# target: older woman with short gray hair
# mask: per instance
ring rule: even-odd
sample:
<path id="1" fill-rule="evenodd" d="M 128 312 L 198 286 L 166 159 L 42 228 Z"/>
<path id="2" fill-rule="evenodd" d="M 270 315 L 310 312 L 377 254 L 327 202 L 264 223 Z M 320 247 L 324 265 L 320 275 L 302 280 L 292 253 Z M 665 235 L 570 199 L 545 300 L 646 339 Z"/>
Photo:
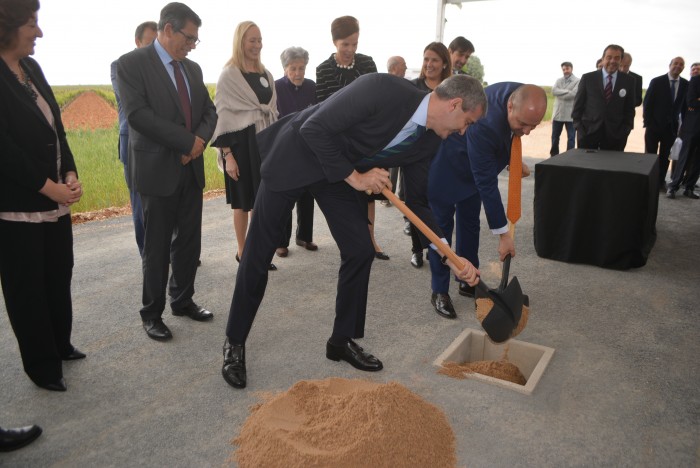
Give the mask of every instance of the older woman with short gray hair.
<path id="1" fill-rule="evenodd" d="M 284 50 L 280 56 L 285 76 L 275 81 L 275 85 L 277 96 L 277 105 L 280 118 L 292 113 L 300 111 L 316 103 L 316 84 L 311 80 L 305 78 L 305 72 L 309 59 L 308 51 L 300 47 L 291 47 Z M 296 203 L 297 217 L 296 244 L 310 251 L 314 251 L 319 248 L 312 240 L 313 230 L 314 200 L 310 192 L 305 192 Z M 289 253 L 288 248 L 291 237 L 292 227 L 292 218 L 290 213 L 285 236 L 276 252 L 279 257 L 286 257 Z"/>

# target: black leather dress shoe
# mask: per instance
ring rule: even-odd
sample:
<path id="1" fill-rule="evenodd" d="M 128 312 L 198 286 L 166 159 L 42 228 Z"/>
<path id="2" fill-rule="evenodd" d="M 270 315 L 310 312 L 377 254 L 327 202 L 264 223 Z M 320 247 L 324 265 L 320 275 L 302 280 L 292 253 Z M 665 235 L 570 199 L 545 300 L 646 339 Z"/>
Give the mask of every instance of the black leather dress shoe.
<path id="1" fill-rule="evenodd" d="M 453 306 L 451 299 L 448 294 L 436 293 L 432 293 L 431 299 L 431 303 L 434 307 L 435 311 L 441 316 L 445 318 L 452 319 L 456 318 L 456 313 Z"/>
<path id="2" fill-rule="evenodd" d="M 35 381 L 36 385 L 47 390 L 54 391 L 58 391 L 63 392 L 67 390 L 67 385 L 65 380 L 62 376 L 59 380 L 50 383 L 44 384 L 36 382 Z"/>
<path id="3" fill-rule="evenodd" d="M 686 189 L 683 193 L 684 196 L 693 199 L 699 199 L 700 197 L 699 195 L 695 193 L 692 189 Z"/>
<path id="4" fill-rule="evenodd" d="M 339 346 L 327 341 L 327 346 L 326 357 L 331 360 L 336 361 L 342 360 L 347 362 L 357 369 L 365 371 L 378 371 L 383 369 L 383 365 L 379 359 L 368 353 L 364 352 L 363 348 L 350 339 L 345 345 Z"/>
<path id="5" fill-rule="evenodd" d="M 245 361 L 245 345 L 232 345 L 227 338 L 224 344 L 223 349 L 224 361 L 222 369 L 222 376 L 228 384 L 236 388 L 245 388 L 247 383 L 247 379 Z"/>
<path id="6" fill-rule="evenodd" d="M 413 253 L 410 262 L 412 266 L 416 268 L 420 268 L 422 267 L 424 263 L 422 251 L 418 253 Z"/>
<path id="7" fill-rule="evenodd" d="M 471 286 L 470 286 L 466 283 L 461 283 L 460 281 L 459 286 L 459 291 L 458 291 L 461 296 L 469 297 L 473 298 L 475 295 L 475 287 Z"/>
<path id="8" fill-rule="evenodd" d="M 143 322 L 143 326 L 146 332 L 149 337 L 155 340 L 162 341 L 166 341 L 172 339 L 172 335 L 170 331 L 167 326 L 163 323 L 162 319 L 158 318 L 159 319 L 145 320 Z"/>
<path id="9" fill-rule="evenodd" d="M 310 251 L 314 251 L 318 250 L 318 245 L 313 242 L 308 242 L 298 239 L 296 239 L 296 245 L 300 246 Z"/>
<path id="10" fill-rule="evenodd" d="M 67 355 L 61 357 L 62 360 L 66 361 L 82 359 L 86 357 L 86 354 L 82 353 L 81 351 L 74 347 L 72 352 Z"/>
<path id="11" fill-rule="evenodd" d="M 667 198 L 674 199 L 675 199 L 675 191 L 671 189 L 668 189 L 667 194 Z"/>
<path id="12" fill-rule="evenodd" d="M 19 449 L 29 444 L 38 438 L 42 434 L 42 429 L 36 425 L 11 429 L 4 429 L 0 427 L 0 452 L 7 452 Z"/>
<path id="13" fill-rule="evenodd" d="M 375 252 L 375 258 L 382 260 L 388 260 L 391 258 L 383 252 Z"/>
<path id="14" fill-rule="evenodd" d="M 193 302 L 189 305 L 178 309 L 173 308 L 172 311 L 173 315 L 178 316 L 187 316 L 192 319 L 198 321 L 205 321 L 213 319 L 213 313 L 209 311 L 204 308 L 199 306 Z"/>

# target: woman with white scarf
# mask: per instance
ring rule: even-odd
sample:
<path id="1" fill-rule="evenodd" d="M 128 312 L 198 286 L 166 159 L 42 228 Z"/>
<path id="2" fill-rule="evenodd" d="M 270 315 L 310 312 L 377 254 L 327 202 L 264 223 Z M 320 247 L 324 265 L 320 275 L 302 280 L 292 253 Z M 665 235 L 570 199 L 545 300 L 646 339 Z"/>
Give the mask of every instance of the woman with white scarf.
<path id="1" fill-rule="evenodd" d="M 214 102 L 217 110 L 218 120 L 212 145 L 219 148 L 219 162 L 223 164 L 226 192 L 226 199 L 233 209 L 233 223 L 238 246 L 235 260 L 239 261 L 243 253 L 249 219 L 259 184 L 261 160 L 255 135 L 277 120 L 277 108 L 275 86 L 272 76 L 260 61 L 260 52 L 262 48 L 262 39 L 259 27 L 251 21 L 245 21 L 238 24 L 234 34 L 232 56 L 226 64 L 218 80 Z M 269 270 L 276 270 L 275 264 L 270 264 Z"/>

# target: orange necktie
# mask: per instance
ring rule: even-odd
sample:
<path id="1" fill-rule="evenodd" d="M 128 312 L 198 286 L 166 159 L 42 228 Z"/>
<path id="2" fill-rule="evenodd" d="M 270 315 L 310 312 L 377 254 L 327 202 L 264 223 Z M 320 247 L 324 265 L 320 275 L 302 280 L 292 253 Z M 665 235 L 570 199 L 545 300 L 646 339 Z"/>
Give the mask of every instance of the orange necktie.
<path id="1" fill-rule="evenodd" d="M 508 220 L 514 225 L 520 219 L 521 213 L 521 190 L 522 168 L 522 151 L 521 140 L 519 136 L 515 135 L 512 140 L 509 170 L 508 200 L 507 213 Z"/>

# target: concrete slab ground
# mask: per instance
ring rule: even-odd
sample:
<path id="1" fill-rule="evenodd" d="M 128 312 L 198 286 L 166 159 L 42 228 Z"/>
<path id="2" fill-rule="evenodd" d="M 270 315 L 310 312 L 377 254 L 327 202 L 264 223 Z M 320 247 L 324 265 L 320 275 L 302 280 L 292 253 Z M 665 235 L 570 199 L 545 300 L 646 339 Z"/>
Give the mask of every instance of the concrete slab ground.
<path id="1" fill-rule="evenodd" d="M 37 423 L 46 430 L 39 440 L 20 451 L 0 454 L 0 465 L 88 467 L 119 466 L 222 466 L 235 449 L 230 443 L 248 415 L 248 408 L 265 393 L 283 391 L 299 380 L 333 377 L 364 378 L 380 382 L 397 381 L 444 410 L 456 436 L 458 464 L 471 467 L 564 466 L 698 466 L 700 462 L 700 335 L 699 318 L 700 202 L 681 197 L 675 200 L 659 199 L 658 239 L 645 267 L 624 272 L 541 259 L 534 252 L 532 201 L 534 182 L 532 177 L 523 182 L 524 215 L 517 228 L 518 253 L 511 268 L 530 298 L 530 320 L 518 340 L 555 348 L 555 354 L 532 395 L 525 395 L 474 380 L 458 380 L 437 374 L 432 362 L 466 327 L 479 329 L 473 300 L 452 293 L 459 317 L 446 321 L 431 310 L 429 267 L 416 270 L 410 266 L 410 239 L 402 234 L 402 219 L 397 209 L 377 206 L 377 240 L 392 260 L 373 263 L 366 334 L 361 344 L 384 361 L 385 370 L 371 375 L 325 358 L 324 347 L 331 330 L 338 252 L 318 211 L 315 226 L 316 253 L 292 246 L 288 258 L 274 260 L 280 270 L 271 273 L 268 291 L 248 342 L 249 387 L 243 391 L 230 388 L 220 376 L 222 342 L 236 269 L 231 212 L 221 197 L 205 202 L 202 264 L 197 277 L 195 301 L 216 313 L 213 323 L 199 323 L 165 313 L 165 319 L 175 338 L 163 344 L 147 338 L 140 323 L 141 270 L 129 217 L 125 217 L 75 226 L 74 315 L 74 344 L 89 355 L 85 360 L 64 364 L 69 390 L 61 394 L 36 388 L 23 372 L 16 343 L 4 310 L 0 313 L 0 424 L 6 427 Z M 497 284 L 496 240 L 486 229 L 481 235 L 482 272 L 490 284 Z M 504 195 L 506 178 L 500 179 Z M 538 161 L 526 158 L 531 167 Z"/>

